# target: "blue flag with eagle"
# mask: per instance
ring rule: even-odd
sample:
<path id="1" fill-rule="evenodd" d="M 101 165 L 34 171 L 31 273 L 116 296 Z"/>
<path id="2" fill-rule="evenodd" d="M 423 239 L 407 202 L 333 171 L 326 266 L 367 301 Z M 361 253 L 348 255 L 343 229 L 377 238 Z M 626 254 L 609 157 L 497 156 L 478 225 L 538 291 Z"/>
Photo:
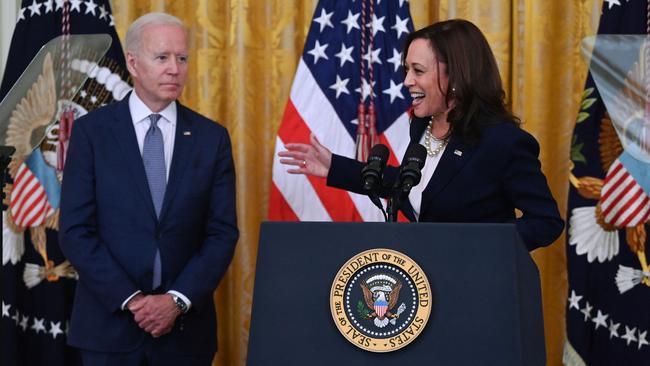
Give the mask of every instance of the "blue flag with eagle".
<path id="1" fill-rule="evenodd" d="M 617 78 L 616 73 L 626 79 L 620 85 L 634 85 L 629 80 L 640 75 L 648 89 L 648 70 L 650 52 L 645 44 L 646 53 L 632 50 L 627 56 L 605 51 L 604 58 L 612 57 L 625 61 L 615 65 L 607 60 L 600 63 L 594 53 L 573 135 L 571 150 L 572 169 L 568 209 L 567 261 L 568 269 L 568 299 L 566 307 L 566 338 L 563 361 L 565 365 L 641 365 L 650 363 L 650 313 L 646 310 L 650 299 L 650 280 L 646 257 L 648 219 L 650 215 L 650 182 L 649 177 L 650 163 L 633 157 L 639 151 L 648 156 L 650 110 L 646 91 L 645 100 L 637 104 L 636 113 L 640 118 L 620 118 L 619 104 L 635 104 L 630 101 L 635 92 L 626 87 L 612 90 L 605 89 L 602 80 Z M 604 0 L 595 48 L 603 46 L 609 35 L 630 35 L 647 33 L 647 19 L 649 12 L 647 1 L 632 0 L 626 1 Z M 627 139 L 632 139 L 640 149 L 634 150 Z"/>
<path id="2" fill-rule="evenodd" d="M 3 204 L 2 347 L 0 351 L 0 362 L 3 366 L 24 365 L 71 365 L 80 363 L 77 353 L 66 345 L 66 334 L 77 274 L 60 252 L 57 239 L 59 195 L 68 137 L 75 119 L 91 110 L 124 96 L 130 90 L 123 53 L 114 26 L 110 6 L 108 0 L 23 0 L 20 7 L 0 90 L 0 101 L 4 98 L 43 45 L 62 34 L 108 34 L 113 41 L 105 57 L 99 63 L 89 62 L 82 57 L 74 61 L 49 58 L 44 63 L 42 77 L 30 88 L 44 93 L 27 93 L 18 104 L 10 120 L 6 138 L 0 144 L 17 147 L 9 168 L 9 183 L 5 188 L 6 197 Z M 58 69 L 71 73 L 82 73 L 89 77 L 76 95 L 70 95 L 71 86 L 64 85 L 67 77 L 64 73 L 56 74 Z M 30 141 L 30 135 L 44 132 L 45 138 L 33 151 L 29 145 L 21 142 Z M 61 62 L 68 62 L 69 68 L 61 68 Z M 55 81 L 62 84 L 60 90 L 55 87 Z"/>

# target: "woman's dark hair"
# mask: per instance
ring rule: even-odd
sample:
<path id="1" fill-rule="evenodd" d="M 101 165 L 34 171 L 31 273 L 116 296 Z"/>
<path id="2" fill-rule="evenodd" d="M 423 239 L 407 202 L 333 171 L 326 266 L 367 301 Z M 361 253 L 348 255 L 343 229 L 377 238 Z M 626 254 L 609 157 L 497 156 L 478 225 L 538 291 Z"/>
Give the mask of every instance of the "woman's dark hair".
<path id="1" fill-rule="evenodd" d="M 504 122 L 519 124 L 520 120 L 509 111 L 505 103 L 505 95 L 496 61 L 489 45 L 481 31 L 471 22 L 460 19 L 454 19 L 436 23 L 411 33 L 407 38 L 401 62 L 405 64 L 409 46 L 415 39 L 427 39 L 439 63 L 445 63 L 449 82 L 446 98 L 447 105 L 453 100 L 455 104 L 454 108 L 450 110 L 448 117 L 451 127 L 450 133 L 459 133 L 465 143 L 475 143 L 480 135 L 481 130 L 484 126 Z"/>

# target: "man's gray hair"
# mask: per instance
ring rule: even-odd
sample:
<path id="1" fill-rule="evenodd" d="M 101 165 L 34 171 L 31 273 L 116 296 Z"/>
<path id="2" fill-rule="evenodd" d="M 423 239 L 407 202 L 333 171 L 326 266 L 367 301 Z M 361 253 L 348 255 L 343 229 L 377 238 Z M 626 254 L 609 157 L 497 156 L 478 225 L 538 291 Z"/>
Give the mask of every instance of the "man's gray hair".
<path id="1" fill-rule="evenodd" d="M 136 19 L 130 26 L 127 31 L 125 39 L 125 47 L 127 51 L 136 52 L 139 50 L 140 42 L 143 29 L 148 26 L 161 25 L 173 25 L 181 27 L 186 31 L 187 30 L 182 21 L 177 17 L 161 12 L 151 12 L 153 13 L 148 13 Z"/>

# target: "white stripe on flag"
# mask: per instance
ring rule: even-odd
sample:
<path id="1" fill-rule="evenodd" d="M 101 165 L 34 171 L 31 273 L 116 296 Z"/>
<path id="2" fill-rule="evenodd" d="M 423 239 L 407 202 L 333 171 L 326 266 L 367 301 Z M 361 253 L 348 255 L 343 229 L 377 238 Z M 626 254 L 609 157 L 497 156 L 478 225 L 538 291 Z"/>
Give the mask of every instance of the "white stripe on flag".
<path id="1" fill-rule="evenodd" d="M 405 112 L 396 119 L 394 123 L 390 125 L 388 129 L 384 133 L 389 145 L 397 160 L 401 164 L 401 160 L 405 153 L 410 142 L 409 129 L 410 129 L 409 116 L 407 112 Z"/>
<path id="2" fill-rule="evenodd" d="M 319 197 L 308 180 L 304 175 L 286 173 L 287 167 L 279 162 L 278 152 L 285 150 L 284 144 L 278 135 L 276 140 L 272 176 L 273 181 L 284 198 L 298 218 L 302 221 L 331 221 L 330 215 L 322 204 Z"/>

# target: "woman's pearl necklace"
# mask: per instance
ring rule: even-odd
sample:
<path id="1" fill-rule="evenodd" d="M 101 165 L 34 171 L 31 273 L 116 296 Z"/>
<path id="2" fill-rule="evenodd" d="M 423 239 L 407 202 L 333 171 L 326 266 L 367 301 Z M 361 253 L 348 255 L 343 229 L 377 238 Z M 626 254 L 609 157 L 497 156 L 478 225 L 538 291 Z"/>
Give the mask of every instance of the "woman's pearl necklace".
<path id="1" fill-rule="evenodd" d="M 437 155 L 444 149 L 448 142 L 449 138 L 439 139 L 433 136 L 431 132 L 433 123 L 435 119 L 436 115 L 433 115 L 430 120 L 427 128 L 425 132 L 424 145 L 427 151 L 428 156 L 433 158 Z M 437 141 L 437 146 L 434 148 L 432 147 L 433 141 Z"/>

